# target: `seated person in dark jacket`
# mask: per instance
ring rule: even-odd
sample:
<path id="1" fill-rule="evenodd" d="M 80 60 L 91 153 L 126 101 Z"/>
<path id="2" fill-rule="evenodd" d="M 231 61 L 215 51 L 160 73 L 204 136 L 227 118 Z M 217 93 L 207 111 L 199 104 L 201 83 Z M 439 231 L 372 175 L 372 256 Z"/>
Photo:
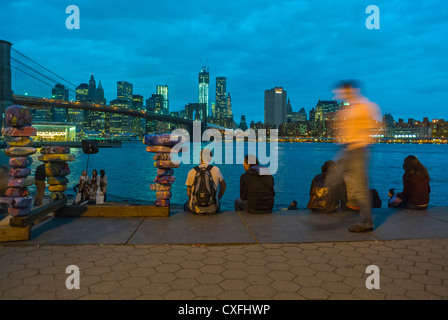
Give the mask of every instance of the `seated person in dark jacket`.
<path id="1" fill-rule="evenodd" d="M 393 194 L 389 195 L 392 197 L 388 205 L 390 207 L 397 207 L 418 210 L 423 210 L 427 208 L 429 203 L 430 185 L 429 186 L 430 177 L 426 169 L 415 156 L 411 155 L 405 158 L 403 166 L 404 171 L 403 178 L 403 191 L 395 195 Z"/>
<path id="2" fill-rule="evenodd" d="M 294 202 L 293 200 L 288 208 L 288 210 L 298 210 L 297 205 L 297 201 L 294 200 Z"/>
<path id="3" fill-rule="evenodd" d="M 338 170 L 335 162 L 330 160 L 325 162 L 321 169 L 321 173 L 315 176 L 312 181 L 309 193 L 310 197 L 307 207 L 313 211 L 320 211 L 328 213 L 333 212 L 338 210 L 341 204 L 344 205 L 347 201 L 347 193 L 344 181 Z"/>
<path id="4" fill-rule="evenodd" d="M 260 167 L 257 158 L 252 155 L 246 155 L 244 161 L 243 165 L 246 172 L 240 177 L 240 198 L 235 200 L 235 211 L 247 211 L 251 213 L 271 213 L 273 209 L 275 192 L 274 191 L 274 179 L 269 173 L 267 168 Z"/>

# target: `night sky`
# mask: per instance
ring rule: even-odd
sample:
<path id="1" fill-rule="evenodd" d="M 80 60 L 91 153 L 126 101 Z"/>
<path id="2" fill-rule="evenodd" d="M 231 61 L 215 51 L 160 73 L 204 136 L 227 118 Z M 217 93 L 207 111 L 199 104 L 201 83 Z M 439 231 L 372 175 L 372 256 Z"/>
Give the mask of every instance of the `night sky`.
<path id="1" fill-rule="evenodd" d="M 128 81 L 134 85 L 134 94 L 143 95 L 145 100 L 155 92 L 157 84 L 169 84 L 170 111 L 177 111 L 198 98 L 198 74 L 203 64 L 210 67 L 210 103 L 215 100 L 215 77 L 227 76 L 227 91 L 231 94 L 235 121 L 239 122 L 241 114 L 245 114 L 248 121 L 263 121 L 265 90 L 280 85 L 287 91 L 294 111 L 304 107 L 307 113 L 319 100 L 333 99 L 332 86 L 341 79 L 358 79 L 362 81 L 363 91 L 368 98 L 378 104 L 383 114 L 390 111 L 396 120 L 414 118 L 421 121 L 423 117 L 448 119 L 447 103 L 448 99 L 448 7 L 445 1 L 383 1 L 377 0 L 329 1 L 245 1 L 179 0 L 117 1 L 113 0 L 87 1 L 72 0 L 66 1 L 0 0 L 0 39 L 12 42 L 13 47 L 74 84 L 88 81 L 92 72 L 97 82 L 101 80 L 107 102 L 116 98 L 116 81 Z M 70 30 L 65 27 L 67 5 L 78 5 L 80 12 L 80 30 Z M 380 8 L 380 30 L 367 30 L 365 23 L 369 16 L 365 8 L 373 4 Z"/>

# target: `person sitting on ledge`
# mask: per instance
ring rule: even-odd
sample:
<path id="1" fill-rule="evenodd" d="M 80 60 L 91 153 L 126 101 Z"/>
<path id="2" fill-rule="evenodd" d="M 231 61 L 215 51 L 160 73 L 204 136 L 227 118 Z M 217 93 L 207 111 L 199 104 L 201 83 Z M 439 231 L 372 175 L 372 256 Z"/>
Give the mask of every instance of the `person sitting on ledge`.
<path id="1" fill-rule="evenodd" d="M 252 213 L 271 213 L 273 209 L 275 192 L 274 191 L 274 180 L 271 174 L 269 174 L 268 169 L 259 166 L 258 159 L 253 155 L 246 155 L 244 159 L 244 163 L 243 165 L 245 172 L 240 178 L 240 198 L 235 200 L 235 211 L 246 211 Z"/>
<path id="2" fill-rule="evenodd" d="M 200 160 L 201 164 L 195 167 L 189 171 L 186 182 L 188 199 L 184 206 L 184 211 L 202 214 L 214 214 L 220 211 L 220 201 L 224 194 L 226 189 L 226 184 L 221 172 L 217 166 L 213 166 L 209 164 L 212 160 L 213 153 L 208 149 L 203 149 L 200 155 Z"/>
<path id="3" fill-rule="evenodd" d="M 310 197 L 307 207 L 309 209 L 316 212 L 322 212 L 329 213 L 337 211 L 340 207 L 340 203 L 346 203 L 346 189 L 344 181 L 342 177 L 339 173 L 336 167 L 337 166 L 335 162 L 331 160 L 325 162 L 321 169 L 321 173 L 315 176 L 312 181 L 309 193 Z"/>
<path id="4" fill-rule="evenodd" d="M 429 186 L 430 177 L 427 170 L 414 155 L 410 155 L 405 158 L 403 165 L 404 172 L 403 177 L 403 191 L 395 195 L 393 189 L 391 189 L 390 194 L 391 199 L 388 204 L 389 207 L 403 208 L 415 210 L 423 210 L 427 208 L 429 203 L 430 185 Z"/>
<path id="5" fill-rule="evenodd" d="M 297 205 L 297 201 L 294 200 L 294 202 L 293 200 L 288 208 L 288 210 L 298 210 Z"/>

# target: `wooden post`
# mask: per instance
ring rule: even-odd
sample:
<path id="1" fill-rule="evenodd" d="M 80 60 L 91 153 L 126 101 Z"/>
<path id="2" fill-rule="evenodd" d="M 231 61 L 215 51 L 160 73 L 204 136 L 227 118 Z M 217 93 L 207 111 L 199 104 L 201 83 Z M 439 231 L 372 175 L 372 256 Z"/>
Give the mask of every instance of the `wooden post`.
<path id="1" fill-rule="evenodd" d="M 24 227 L 31 226 L 35 222 L 42 219 L 42 218 L 64 206 L 67 204 L 67 199 L 63 199 L 59 200 L 54 200 L 46 205 L 34 208 L 28 216 L 18 217 L 11 217 L 10 222 L 10 227 Z"/>
<path id="2" fill-rule="evenodd" d="M 29 240 L 31 231 L 31 227 L 30 226 L 22 227 L 11 227 L 10 225 L 10 221 L 13 217 L 8 215 L 7 217 L 0 221 L 0 242 L 22 241 Z"/>

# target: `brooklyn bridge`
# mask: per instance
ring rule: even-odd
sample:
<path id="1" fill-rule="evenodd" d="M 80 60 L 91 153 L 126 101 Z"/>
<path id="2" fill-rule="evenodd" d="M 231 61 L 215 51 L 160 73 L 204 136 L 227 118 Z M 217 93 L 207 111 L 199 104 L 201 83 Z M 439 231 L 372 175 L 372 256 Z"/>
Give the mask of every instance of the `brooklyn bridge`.
<path id="1" fill-rule="evenodd" d="M 0 111 L 2 115 L 7 107 L 14 104 L 26 106 L 33 109 L 56 108 L 74 109 L 115 114 L 138 118 L 145 118 L 152 121 L 180 125 L 190 132 L 192 131 L 194 121 L 200 121 L 202 129 L 213 128 L 223 130 L 226 128 L 208 122 L 203 113 L 198 113 L 193 116 L 189 115 L 186 117 L 175 116 L 171 114 L 165 114 L 127 108 L 120 106 L 70 100 L 69 101 L 45 97 L 45 91 L 50 92 L 50 88 L 62 82 L 66 85 L 72 98 L 76 93 L 75 85 L 36 62 L 31 58 L 12 48 L 12 43 L 4 40 L 0 40 Z M 43 88 L 38 96 L 25 94 L 28 90 L 23 88 L 23 84 Z M 19 75 L 22 80 L 20 85 L 18 80 L 13 84 L 12 78 L 14 73 Z M 20 91 L 13 87 L 17 87 L 21 86 Z M 15 94 L 19 91 L 24 94 Z M 13 52 L 16 57 L 12 57 Z"/>

